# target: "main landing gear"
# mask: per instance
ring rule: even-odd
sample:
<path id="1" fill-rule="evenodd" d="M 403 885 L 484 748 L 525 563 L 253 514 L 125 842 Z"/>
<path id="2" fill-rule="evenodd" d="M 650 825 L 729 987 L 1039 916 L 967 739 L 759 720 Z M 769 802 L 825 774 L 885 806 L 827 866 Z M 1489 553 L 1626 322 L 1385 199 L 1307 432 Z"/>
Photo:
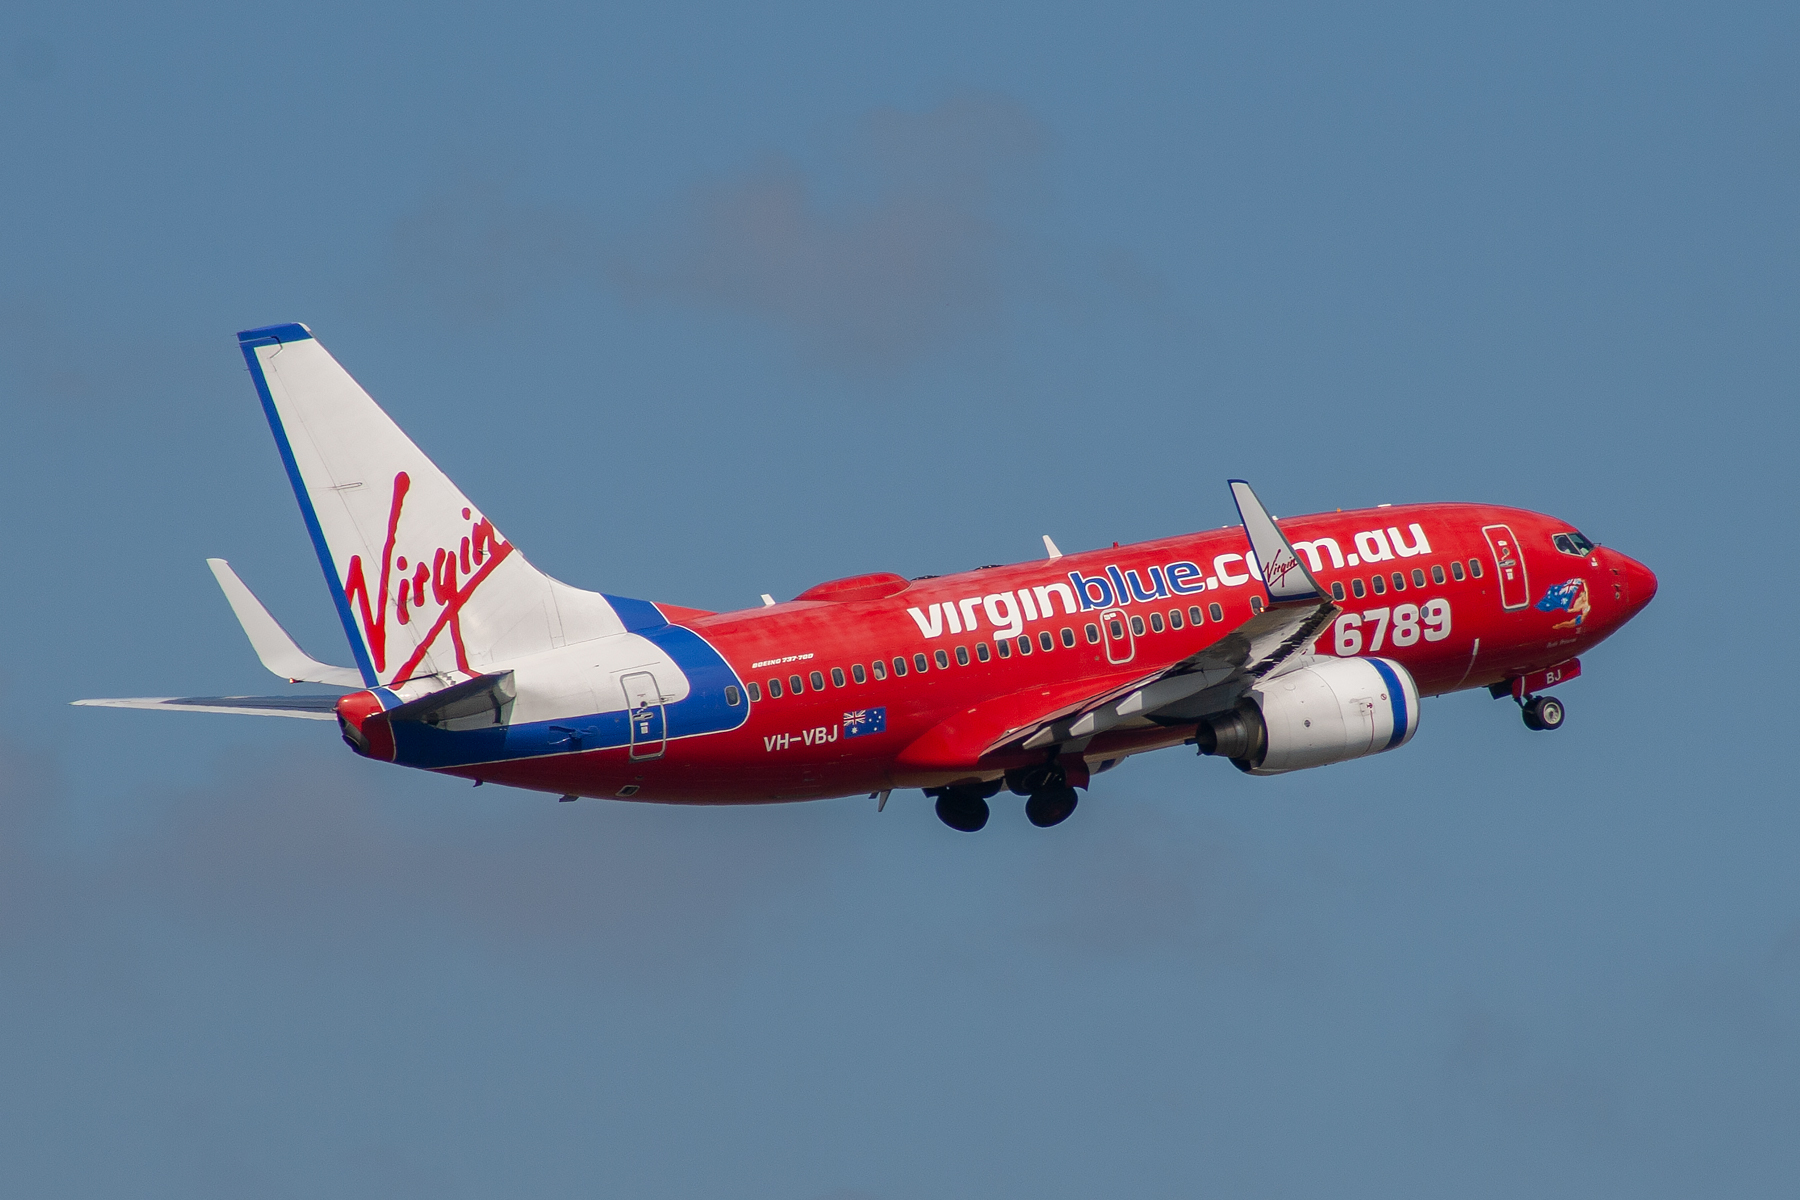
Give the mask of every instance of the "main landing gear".
<path id="1" fill-rule="evenodd" d="M 1048 789 L 1034 793 L 1027 799 L 1024 810 L 1029 821 L 1036 827 L 1047 828 L 1060 823 L 1073 813 L 1078 803 L 1078 795 L 1075 789 L 1065 785 L 1059 788 Z"/>
<path id="2" fill-rule="evenodd" d="M 1075 788 L 1068 783 L 1067 774 L 1057 760 L 1057 751 L 1053 750 L 1048 761 L 1031 767 L 1009 771 L 1006 777 L 1007 786 L 1014 794 L 1026 796 L 1025 813 L 1030 823 L 1039 828 L 1052 827 L 1067 819 L 1075 810 L 1079 798 Z"/>
<path id="3" fill-rule="evenodd" d="M 988 822 L 990 811 L 987 800 L 999 792 L 1003 785 L 1015 794 L 1027 797 L 1024 809 L 1027 818 L 1035 827 L 1046 828 L 1062 823 L 1075 811 L 1079 799 L 1077 790 L 1068 783 L 1066 772 L 1053 761 L 1032 767 L 1008 772 L 1005 779 L 926 790 L 926 794 L 935 798 L 936 815 L 950 828 L 963 832 L 978 832 Z"/>
<path id="4" fill-rule="evenodd" d="M 947 826 L 961 832 L 971 833 L 981 830 L 989 819 L 990 811 L 986 800 L 1000 790 L 1001 781 L 928 789 L 925 794 L 936 798 L 935 810 L 938 816 Z"/>

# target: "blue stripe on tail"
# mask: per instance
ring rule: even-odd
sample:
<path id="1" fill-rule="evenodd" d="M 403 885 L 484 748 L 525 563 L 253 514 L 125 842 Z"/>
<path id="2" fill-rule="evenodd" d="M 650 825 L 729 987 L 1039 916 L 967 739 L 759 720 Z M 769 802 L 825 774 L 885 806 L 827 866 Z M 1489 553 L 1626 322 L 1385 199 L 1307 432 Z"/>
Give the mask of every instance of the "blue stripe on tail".
<path id="1" fill-rule="evenodd" d="M 344 628 L 358 668 L 366 685 L 375 686 L 379 679 L 354 618 L 312 502 L 303 482 L 287 436 L 277 411 L 256 351 L 259 346 L 312 340 L 312 334 L 302 324 L 287 324 L 240 332 L 238 338 L 281 458 L 298 501 L 307 530 L 327 579 L 333 602 Z"/>

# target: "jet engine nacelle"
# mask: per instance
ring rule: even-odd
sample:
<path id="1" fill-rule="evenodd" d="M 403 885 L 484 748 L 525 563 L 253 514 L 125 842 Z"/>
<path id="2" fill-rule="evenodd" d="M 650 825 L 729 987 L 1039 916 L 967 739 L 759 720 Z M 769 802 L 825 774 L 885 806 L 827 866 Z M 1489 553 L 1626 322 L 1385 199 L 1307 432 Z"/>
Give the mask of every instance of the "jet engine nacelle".
<path id="1" fill-rule="evenodd" d="M 1362 757 L 1403 746 L 1417 730 L 1420 699 L 1413 679 L 1400 663 L 1380 658 L 1328 659 L 1256 684 L 1233 710 L 1201 721 L 1196 739 L 1201 753 L 1227 757 L 1242 770 L 1254 775 L 1270 775 Z"/>

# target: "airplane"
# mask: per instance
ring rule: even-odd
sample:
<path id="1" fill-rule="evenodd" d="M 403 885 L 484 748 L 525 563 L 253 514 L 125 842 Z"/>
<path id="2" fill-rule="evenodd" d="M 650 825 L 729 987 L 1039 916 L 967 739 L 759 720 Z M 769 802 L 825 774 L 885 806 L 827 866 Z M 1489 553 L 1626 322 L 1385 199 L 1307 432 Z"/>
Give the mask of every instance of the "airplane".
<path id="1" fill-rule="evenodd" d="M 883 808 L 894 789 L 922 789 L 951 830 L 979 831 L 1002 789 L 1023 797 L 1026 819 L 1043 828 L 1065 821 L 1094 777 L 1134 754 L 1184 745 L 1262 777 L 1398 750 L 1417 733 L 1422 697 L 1479 689 L 1515 700 L 1529 729 L 1560 729 L 1566 710 L 1547 689 L 1581 675 L 1581 657 L 1647 606 L 1658 586 L 1651 570 L 1550 515 L 1488 504 L 1431 502 L 1273 519 L 1246 481 L 1229 481 L 1241 523 L 1221 529 L 1066 555 L 1044 534 L 1045 558 L 934 577 L 873 573 L 821 582 L 787 601 L 721 613 L 579 589 L 542 574 L 408 438 L 302 324 L 242 331 L 238 340 L 348 639 L 354 666 L 331 666 L 307 656 L 222 559 L 208 562 L 262 664 L 288 682 L 339 686 L 343 695 L 94 699 L 75 704 L 334 720 L 350 749 L 369 759 L 559 796 L 695 804 L 772 803 L 866 794 Z"/>

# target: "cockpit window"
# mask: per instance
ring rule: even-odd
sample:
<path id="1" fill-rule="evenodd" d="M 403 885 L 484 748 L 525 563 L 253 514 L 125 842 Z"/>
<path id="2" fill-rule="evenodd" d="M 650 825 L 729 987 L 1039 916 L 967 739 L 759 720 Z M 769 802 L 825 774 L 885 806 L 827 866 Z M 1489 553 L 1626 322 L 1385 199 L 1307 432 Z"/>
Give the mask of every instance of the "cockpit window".
<path id="1" fill-rule="evenodd" d="M 1553 543 L 1558 550 L 1564 553 L 1583 558 L 1594 551 L 1594 544 L 1578 532 L 1571 532 L 1554 535 Z"/>

